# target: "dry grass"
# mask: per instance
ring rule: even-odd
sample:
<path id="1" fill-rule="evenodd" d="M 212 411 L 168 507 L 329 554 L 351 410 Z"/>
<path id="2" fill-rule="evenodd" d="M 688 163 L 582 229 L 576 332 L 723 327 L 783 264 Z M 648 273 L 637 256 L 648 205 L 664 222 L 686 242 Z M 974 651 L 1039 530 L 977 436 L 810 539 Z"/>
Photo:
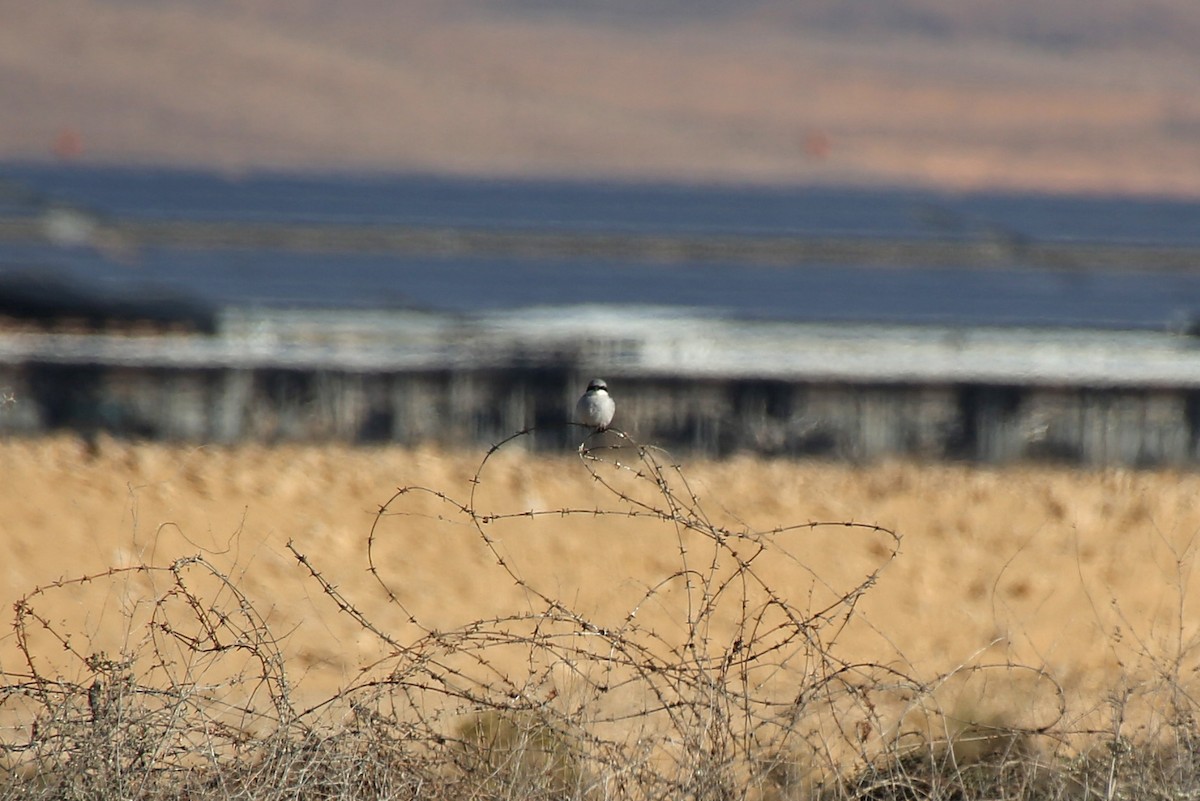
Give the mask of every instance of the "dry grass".
<path id="1" fill-rule="evenodd" d="M 613 435 L 575 456 L 535 457 L 521 450 L 521 435 L 478 460 L 463 453 L 304 447 L 200 449 L 103 441 L 92 462 L 72 440 L 4 442 L 3 530 L 10 553 L 4 593 L 15 600 L 13 633 L 3 640 L 0 716 L 12 776 L 3 797 L 244 798 L 1074 798 L 1161 797 L 1195 785 L 1194 604 L 1189 592 L 1196 529 L 1193 475 L 887 464 L 869 467 L 738 460 L 678 467 L 665 455 Z"/>

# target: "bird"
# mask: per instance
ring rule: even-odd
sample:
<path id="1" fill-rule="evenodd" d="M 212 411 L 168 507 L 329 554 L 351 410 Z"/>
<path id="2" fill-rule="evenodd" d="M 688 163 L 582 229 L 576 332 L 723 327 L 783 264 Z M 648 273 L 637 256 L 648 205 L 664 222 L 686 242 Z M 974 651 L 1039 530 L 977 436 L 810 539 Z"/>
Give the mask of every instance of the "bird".
<path id="1" fill-rule="evenodd" d="M 605 431 L 611 423 L 615 412 L 615 403 L 607 388 L 607 383 L 602 379 L 593 379 L 589 383 L 586 391 L 580 398 L 576 406 L 576 422 L 599 431 Z"/>

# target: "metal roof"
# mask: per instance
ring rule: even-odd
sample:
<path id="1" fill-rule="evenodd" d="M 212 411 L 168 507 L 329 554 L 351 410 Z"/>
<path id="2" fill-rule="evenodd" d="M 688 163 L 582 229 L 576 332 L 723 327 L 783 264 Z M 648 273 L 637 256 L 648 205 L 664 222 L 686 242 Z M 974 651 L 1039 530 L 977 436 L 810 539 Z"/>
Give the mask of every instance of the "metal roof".
<path id="1" fill-rule="evenodd" d="M 742 322 L 705 318 L 650 307 L 618 313 L 602 307 L 585 307 L 568 314 L 552 309 L 467 317 L 413 313 L 241 312 L 226 314 L 218 336 L 183 335 L 137 336 L 19 333 L 0 333 L 0 364 L 55 363 L 150 368 L 268 368 L 376 372 L 496 368 L 517 364 L 567 365 L 610 375 L 664 375 L 691 378 L 744 378 L 861 383 L 971 383 L 1074 386 L 1200 387 L 1200 340 L 1192 336 L 1159 332 L 846 325 Z"/>

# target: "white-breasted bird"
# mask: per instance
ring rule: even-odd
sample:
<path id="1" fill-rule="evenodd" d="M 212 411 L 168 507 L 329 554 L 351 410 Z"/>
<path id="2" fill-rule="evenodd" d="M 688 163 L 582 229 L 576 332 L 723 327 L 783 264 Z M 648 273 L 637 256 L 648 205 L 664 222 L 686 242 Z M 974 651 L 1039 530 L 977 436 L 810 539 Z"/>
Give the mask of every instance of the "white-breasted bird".
<path id="1" fill-rule="evenodd" d="M 576 407 L 576 422 L 600 431 L 606 430 L 611 423 L 615 412 L 615 403 L 608 391 L 606 382 L 601 379 L 592 379 L 589 384 L 586 391 L 580 398 Z"/>

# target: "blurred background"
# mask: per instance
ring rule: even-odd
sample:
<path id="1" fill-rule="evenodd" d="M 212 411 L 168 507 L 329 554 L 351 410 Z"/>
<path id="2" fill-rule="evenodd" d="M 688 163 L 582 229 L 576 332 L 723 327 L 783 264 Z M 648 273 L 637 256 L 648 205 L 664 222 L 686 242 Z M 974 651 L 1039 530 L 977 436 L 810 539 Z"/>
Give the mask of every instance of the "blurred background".
<path id="1" fill-rule="evenodd" d="M 1200 25 L 1194 0 L 1015 0 L 1003 4 L 938 0 L 755 2 L 472 0 L 308 2 L 304 0 L 0 0 L 0 231 L 0 431 L 31 435 L 55 429 L 191 441 L 310 440 L 481 443 L 539 425 L 538 444 L 559 448 L 572 434 L 561 424 L 590 376 L 604 375 L 619 399 L 618 425 L 647 441 L 719 455 L 739 451 L 861 459 L 889 455 L 998 461 L 1041 457 L 1078 463 L 1191 464 L 1200 458 Z"/>

